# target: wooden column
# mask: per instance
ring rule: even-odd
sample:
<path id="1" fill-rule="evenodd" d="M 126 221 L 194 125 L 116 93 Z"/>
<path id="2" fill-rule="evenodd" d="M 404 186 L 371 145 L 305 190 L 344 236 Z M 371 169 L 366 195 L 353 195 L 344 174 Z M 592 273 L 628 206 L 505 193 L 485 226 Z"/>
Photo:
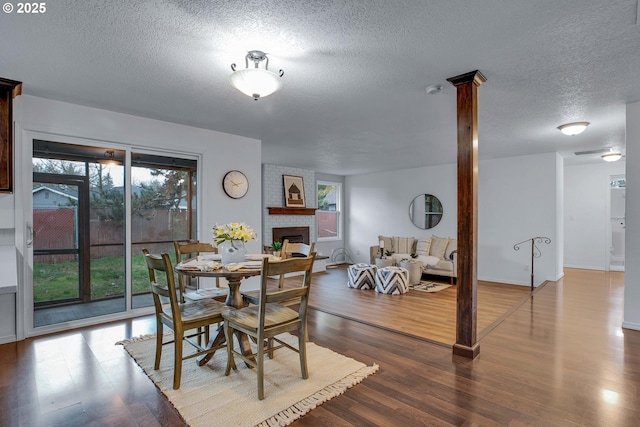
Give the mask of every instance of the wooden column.
<path id="1" fill-rule="evenodd" d="M 457 309 L 456 342 L 453 347 L 453 354 L 473 359 L 478 356 L 480 349 L 477 339 L 477 217 L 478 183 L 478 106 L 477 89 L 486 79 L 478 70 L 447 79 L 457 90 L 457 150 L 458 216 L 457 237 L 458 241 L 457 256 Z"/>

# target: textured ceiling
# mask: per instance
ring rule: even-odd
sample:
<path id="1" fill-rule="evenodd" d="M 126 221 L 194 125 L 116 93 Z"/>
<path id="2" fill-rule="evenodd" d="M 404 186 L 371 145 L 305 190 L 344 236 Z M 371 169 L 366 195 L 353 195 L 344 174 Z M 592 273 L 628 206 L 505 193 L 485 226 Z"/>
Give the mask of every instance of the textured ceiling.
<path id="1" fill-rule="evenodd" d="M 47 12 L 37 15 L 0 14 L 0 77 L 23 81 L 23 93 L 261 139 L 263 143 L 263 162 L 306 168 L 328 173 L 347 174 L 456 162 L 455 90 L 445 79 L 478 69 L 488 78 L 479 90 L 479 151 L 481 159 L 557 151 L 566 156 L 567 164 L 578 161 L 573 152 L 608 147 L 625 148 L 625 103 L 640 101 L 640 28 L 637 22 L 637 0 L 514 0 L 384 1 L 380 0 L 250 1 L 118 1 L 62 0 L 47 2 Z M 229 87 L 230 63 L 244 67 L 245 52 L 256 49 L 269 53 L 271 70 L 285 70 L 283 90 L 257 102 Z M 564 137 L 555 127 L 574 120 L 592 122 L 583 135 Z M 429 96 L 424 89 L 433 83 L 445 86 L 441 93 Z M 598 155 L 580 156 L 580 161 L 600 160 Z"/>

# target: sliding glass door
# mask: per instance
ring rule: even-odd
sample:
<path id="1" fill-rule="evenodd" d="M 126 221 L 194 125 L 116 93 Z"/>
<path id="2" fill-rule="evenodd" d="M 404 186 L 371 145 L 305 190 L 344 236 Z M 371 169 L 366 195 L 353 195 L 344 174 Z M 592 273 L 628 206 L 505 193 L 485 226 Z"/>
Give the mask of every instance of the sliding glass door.
<path id="1" fill-rule="evenodd" d="M 152 305 L 147 269 L 142 254 L 142 247 L 154 252 L 168 252 L 173 258 L 174 240 L 189 240 L 196 236 L 195 182 L 197 161 L 142 153 L 131 153 L 131 168 L 125 168 L 126 151 L 107 148 L 34 140 L 33 157 L 33 314 L 33 326 L 38 327 L 116 313 Z M 128 233 L 131 237 L 131 249 L 127 252 Z M 131 192 L 126 191 L 129 179 Z"/>

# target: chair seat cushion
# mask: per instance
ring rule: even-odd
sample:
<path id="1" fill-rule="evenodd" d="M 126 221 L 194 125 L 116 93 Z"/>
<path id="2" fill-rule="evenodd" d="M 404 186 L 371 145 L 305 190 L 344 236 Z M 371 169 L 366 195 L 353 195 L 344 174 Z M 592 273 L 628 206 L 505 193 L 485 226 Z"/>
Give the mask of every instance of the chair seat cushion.
<path id="1" fill-rule="evenodd" d="M 297 320 L 299 316 L 297 312 L 283 305 L 275 303 L 267 303 L 265 306 L 265 328 L 271 327 Z M 237 309 L 230 308 L 223 314 L 224 318 L 232 322 L 240 324 L 246 327 L 256 329 L 259 323 L 258 316 L 258 311 L 259 307 L 255 306 L 250 306 Z"/>
<path id="2" fill-rule="evenodd" d="M 225 304 L 213 299 L 205 299 L 197 301 L 179 304 L 180 311 L 183 322 L 188 322 L 218 316 L 222 321 L 222 314 L 229 309 Z M 163 306 L 163 312 L 166 316 L 171 317 L 171 309 L 169 305 Z"/>

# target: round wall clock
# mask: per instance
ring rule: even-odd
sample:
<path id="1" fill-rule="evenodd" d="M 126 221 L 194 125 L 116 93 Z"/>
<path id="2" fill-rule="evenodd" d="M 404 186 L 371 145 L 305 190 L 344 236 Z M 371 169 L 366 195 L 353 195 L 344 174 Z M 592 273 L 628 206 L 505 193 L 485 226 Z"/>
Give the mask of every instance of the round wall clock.
<path id="1" fill-rule="evenodd" d="M 236 199 L 242 198 L 247 194 L 249 185 L 248 180 L 246 176 L 243 172 L 237 170 L 233 170 L 226 173 L 223 179 L 223 188 L 226 194 L 230 197 Z"/>

